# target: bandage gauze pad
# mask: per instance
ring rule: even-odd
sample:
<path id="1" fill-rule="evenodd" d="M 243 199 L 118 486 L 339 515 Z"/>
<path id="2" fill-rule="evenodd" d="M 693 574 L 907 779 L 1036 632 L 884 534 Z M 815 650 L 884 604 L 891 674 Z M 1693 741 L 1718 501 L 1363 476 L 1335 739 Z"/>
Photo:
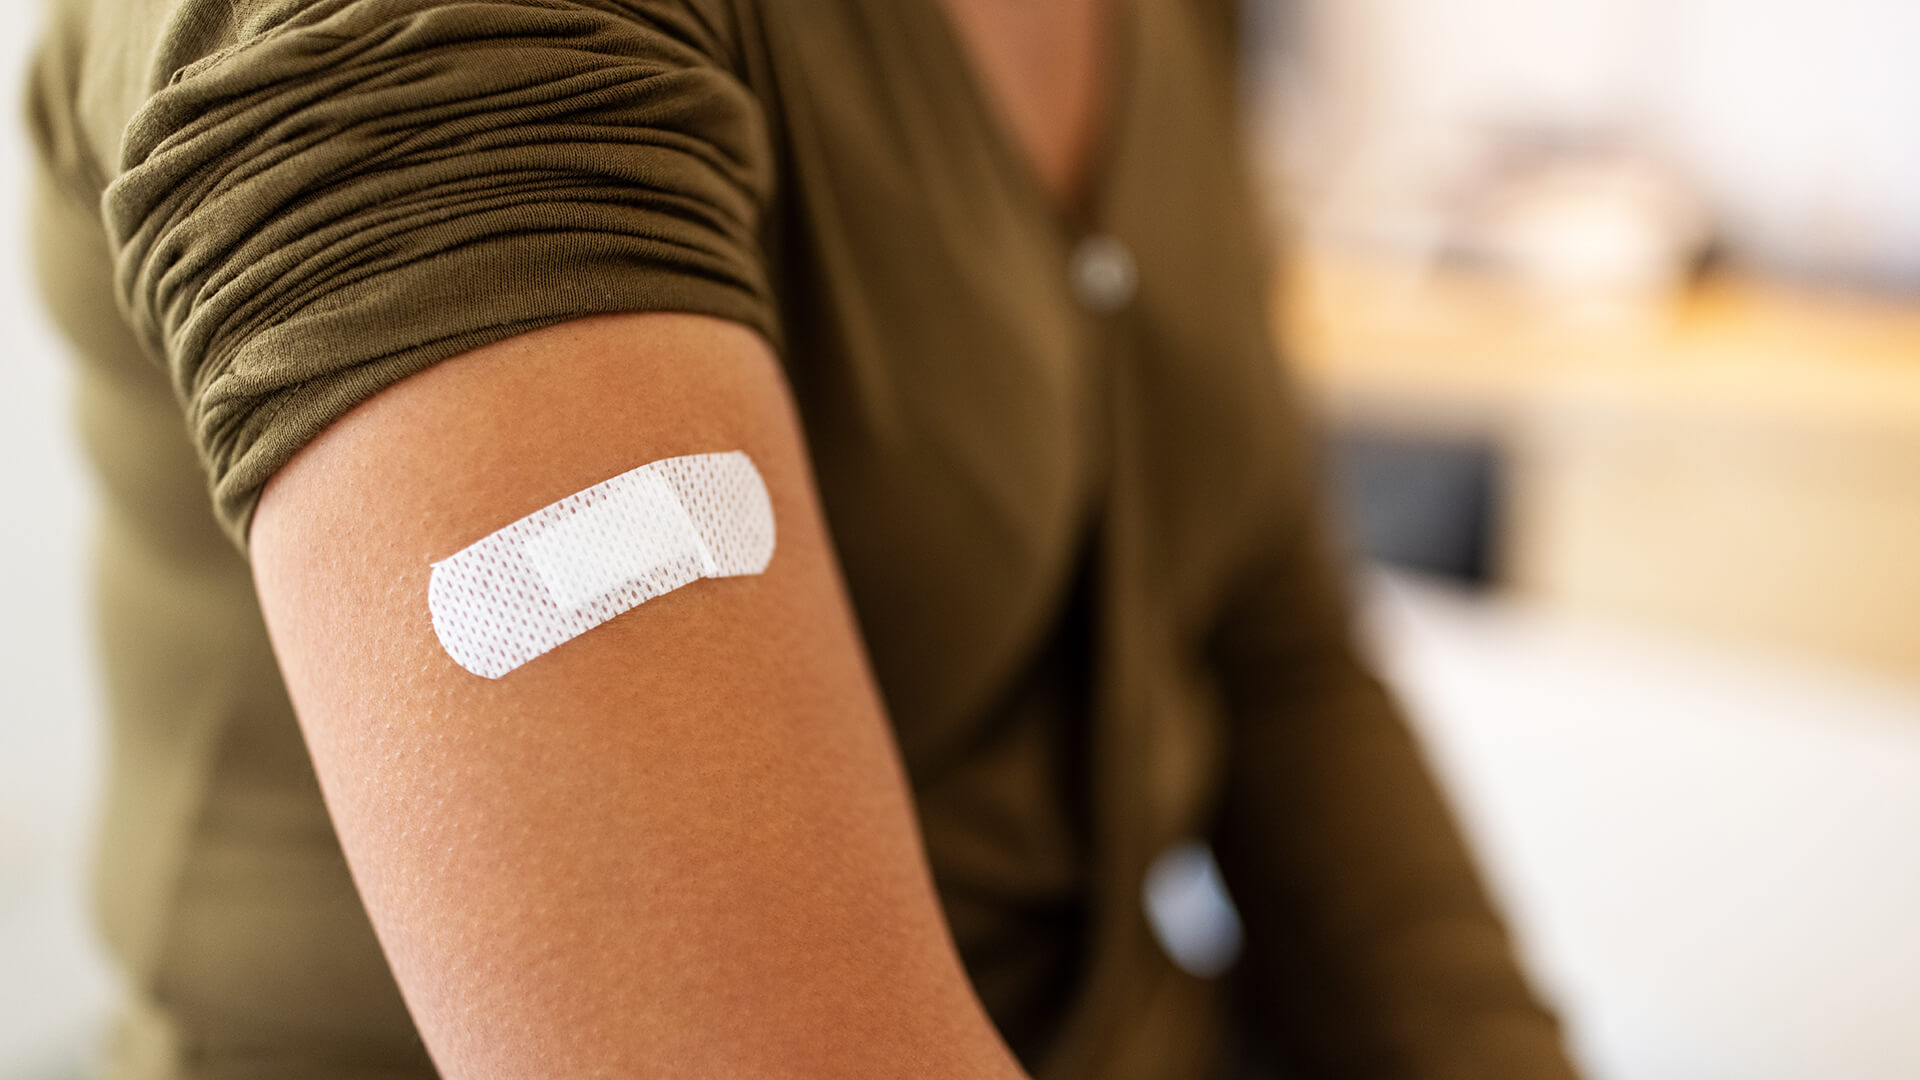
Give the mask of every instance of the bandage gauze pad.
<path id="1" fill-rule="evenodd" d="M 626 472 L 542 508 L 433 565 L 427 597 L 435 633 L 448 654 L 466 670 L 494 679 L 637 605 L 699 579 L 763 573 L 774 550 L 775 528 L 770 501 L 761 475 L 746 454 L 738 451 L 663 459 Z"/>

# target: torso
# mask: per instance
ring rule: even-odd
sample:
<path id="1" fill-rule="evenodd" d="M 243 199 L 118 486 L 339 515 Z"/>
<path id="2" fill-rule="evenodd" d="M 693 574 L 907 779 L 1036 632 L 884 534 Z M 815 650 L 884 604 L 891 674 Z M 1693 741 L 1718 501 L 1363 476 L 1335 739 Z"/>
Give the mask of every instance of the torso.
<path id="1" fill-rule="evenodd" d="M 788 363 L 829 519 L 914 792 L 936 884 L 975 985 L 1018 1052 L 1048 1077 L 1203 1075 L 1214 1020 L 1209 993 L 1174 970 L 1138 921 L 1141 876 L 1161 849 L 1204 828 L 1223 748 L 1218 697 L 1200 657 L 1259 504 L 1275 498 L 1288 435 L 1264 312 L 1261 248 L 1235 150 L 1232 55 L 1220 30 L 1227 0 L 840 0 L 839 4 L 745 3 L 765 25 L 777 121 L 790 144 L 774 264 Z M 1125 285 L 1089 291 L 1079 273 L 1088 251 L 1121 253 Z"/>

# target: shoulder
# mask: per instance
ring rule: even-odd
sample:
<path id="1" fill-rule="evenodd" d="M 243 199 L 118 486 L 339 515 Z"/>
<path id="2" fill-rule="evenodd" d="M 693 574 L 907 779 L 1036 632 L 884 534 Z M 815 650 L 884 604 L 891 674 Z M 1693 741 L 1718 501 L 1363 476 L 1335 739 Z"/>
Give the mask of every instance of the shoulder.
<path id="1" fill-rule="evenodd" d="M 66 0 L 42 67 L 43 145 L 92 170 L 122 311 L 182 402 L 223 523 L 239 538 L 263 483 L 298 449 L 359 402 L 438 361 L 529 330 L 589 315 L 661 311 L 717 316 L 778 339 L 758 237 L 772 187 L 770 142 L 761 105 L 736 72 L 738 37 L 731 0 Z"/>

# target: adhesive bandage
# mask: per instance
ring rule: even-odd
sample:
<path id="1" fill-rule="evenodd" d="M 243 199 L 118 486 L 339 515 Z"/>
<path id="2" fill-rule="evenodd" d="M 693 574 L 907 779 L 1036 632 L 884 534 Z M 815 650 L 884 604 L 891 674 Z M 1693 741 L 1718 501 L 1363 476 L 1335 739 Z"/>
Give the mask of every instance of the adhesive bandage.
<path id="1" fill-rule="evenodd" d="M 427 597 L 435 633 L 448 654 L 465 670 L 494 679 L 633 607 L 699 579 L 763 573 L 773 553 L 776 527 L 763 479 L 749 457 L 738 451 L 667 458 L 636 468 L 546 506 L 433 565 Z"/>

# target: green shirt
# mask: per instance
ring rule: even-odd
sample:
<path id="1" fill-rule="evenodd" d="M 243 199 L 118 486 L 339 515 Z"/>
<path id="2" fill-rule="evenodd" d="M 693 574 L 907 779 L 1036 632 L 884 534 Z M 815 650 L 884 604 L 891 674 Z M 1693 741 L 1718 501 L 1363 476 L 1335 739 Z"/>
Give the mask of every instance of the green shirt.
<path id="1" fill-rule="evenodd" d="M 133 991 L 114 1049 L 117 1077 L 421 1077 L 433 1074 L 353 890 L 265 637 L 244 558 L 245 528 L 262 485 L 299 447 L 354 405 L 413 372 L 484 343 L 575 316 L 618 311 L 694 311 L 743 322 L 775 345 L 798 403 L 830 523 L 909 775 L 936 883 L 968 969 L 997 1024 L 1039 1077 L 1202 1077 L 1220 1061 L 1233 1017 L 1277 1044 L 1309 1076 L 1567 1080 L 1553 1019 L 1534 1002 L 1405 726 L 1350 652 L 1335 576 L 1317 544 L 1304 435 L 1269 341 L 1262 234 L 1237 161 L 1233 32 L 1222 2 L 1122 0 L 1121 92 L 1084 210 L 1058 211 L 999 124 L 934 0 L 58 0 L 33 80 L 33 122 L 43 155 L 40 258 L 50 303 L 77 346 L 80 423 L 103 485 L 97 588 L 115 748 L 98 878 L 102 924 Z M 1248 927 L 1242 980 L 1200 980 L 1167 960 L 1142 914 L 1142 878 L 1158 853 L 1191 837 L 1213 843 Z"/>

